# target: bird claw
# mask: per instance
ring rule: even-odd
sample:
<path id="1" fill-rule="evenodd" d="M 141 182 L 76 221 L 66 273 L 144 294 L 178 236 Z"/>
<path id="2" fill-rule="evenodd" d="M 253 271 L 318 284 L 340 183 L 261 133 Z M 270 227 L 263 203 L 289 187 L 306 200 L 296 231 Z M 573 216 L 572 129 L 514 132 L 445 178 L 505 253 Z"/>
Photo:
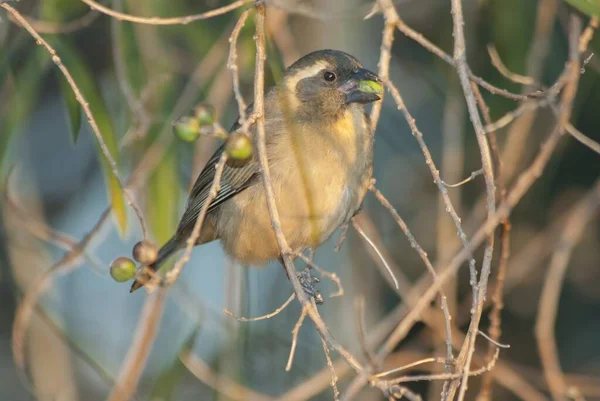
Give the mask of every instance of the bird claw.
<path id="1" fill-rule="evenodd" d="M 320 279 L 316 277 L 312 276 L 311 271 L 307 269 L 300 272 L 296 274 L 302 287 L 304 291 L 310 298 L 314 298 L 316 304 L 323 304 L 324 299 L 321 293 L 315 288 L 315 284 L 319 283 Z"/>

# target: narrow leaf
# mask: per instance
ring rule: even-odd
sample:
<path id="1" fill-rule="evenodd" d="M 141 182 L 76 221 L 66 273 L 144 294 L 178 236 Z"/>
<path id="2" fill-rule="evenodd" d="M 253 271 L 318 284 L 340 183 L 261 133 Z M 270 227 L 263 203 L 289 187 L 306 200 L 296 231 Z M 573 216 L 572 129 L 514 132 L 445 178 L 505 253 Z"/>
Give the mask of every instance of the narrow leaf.
<path id="1" fill-rule="evenodd" d="M 65 79 L 61 76 L 58 76 L 59 84 L 63 100 L 64 100 L 65 104 L 66 115 L 71 133 L 74 143 L 77 143 L 81 127 L 81 118 L 82 110 L 71 88 Z"/>
<path id="2" fill-rule="evenodd" d="M 177 159 L 175 153 L 176 147 L 173 143 L 166 152 L 161 162 L 156 168 L 150 178 L 148 188 L 148 204 L 149 224 L 154 236 L 158 243 L 163 244 L 172 236 L 176 227 L 178 214 L 180 186 Z"/>
<path id="3" fill-rule="evenodd" d="M 590 16 L 600 16 L 600 0 L 566 0 L 569 4 L 576 8 L 583 13 Z"/>
<path id="4" fill-rule="evenodd" d="M 103 98 L 94 74 L 85 61 L 74 48 L 68 45 L 64 39 L 52 43 L 68 69 L 83 96 L 88 103 L 92 114 L 97 124 L 103 139 L 113 159 L 118 163 L 118 142 L 112 120 L 109 114 L 107 104 Z M 113 173 L 109 163 L 98 144 L 98 156 L 102 162 L 108 194 L 112 205 L 113 216 L 121 234 L 125 234 L 127 230 L 127 214 L 125 198 L 117 178 Z"/>

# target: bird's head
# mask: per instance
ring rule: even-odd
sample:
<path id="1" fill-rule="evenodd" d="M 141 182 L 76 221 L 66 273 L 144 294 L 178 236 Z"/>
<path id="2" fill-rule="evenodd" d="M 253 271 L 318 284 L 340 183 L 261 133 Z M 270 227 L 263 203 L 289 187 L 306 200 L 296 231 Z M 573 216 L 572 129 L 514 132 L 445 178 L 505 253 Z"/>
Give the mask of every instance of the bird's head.
<path id="1" fill-rule="evenodd" d="M 354 57 L 344 52 L 333 50 L 321 50 L 308 54 L 297 61 L 288 68 L 280 85 L 281 88 L 286 95 L 288 106 L 296 115 L 302 115 L 309 118 L 328 117 L 335 117 L 353 105 L 370 103 L 381 99 L 383 88 L 381 80 L 375 73 L 363 68 L 360 62 Z"/>

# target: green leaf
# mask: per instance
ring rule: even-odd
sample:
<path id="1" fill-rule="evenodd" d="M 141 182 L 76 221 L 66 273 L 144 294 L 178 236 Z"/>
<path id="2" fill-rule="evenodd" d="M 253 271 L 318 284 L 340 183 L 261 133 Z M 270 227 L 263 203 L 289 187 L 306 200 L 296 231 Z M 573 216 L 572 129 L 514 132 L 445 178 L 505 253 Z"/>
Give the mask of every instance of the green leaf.
<path id="1" fill-rule="evenodd" d="M 119 154 L 118 149 L 118 142 L 112 120 L 109 114 L 107 104 L 103 98 L 94 74 L 85 61 L 74 48 L 68 45 L 64 39 L 59 41 L 54 39 L 52 43 L 63 62 L 71 74 L 82 95 L 88 103 L 89 107 L 111 156 L 118 163 Z M 101 149 L 98 142 L 98 155 L 102 163 L 108 192 L 112 208 L 113 217 L 121 235 L 125 235 L 127 228 L 127 212 L 124 194 L 117 178 L 112 172 L 110 164 Z"/>
<path id="2" fill-rule="evenodd" d="M 600 16 L 600 0 L 566 0 L 569 4 L 577 9 L 583 13 L 590 16 Z"/>
<path id="3" fill-rule="evenodd" d="M 10 71 L 14 81 L 14 87 L 19 89 L 14 91 L 13 96 L 3 100 L 6 104 L 10 104 L 9 113 L 5 113 L 0 120 L 0 129 L 3 134 L 0 135 L 0 164 L 3 164 L 6 154 L 14 135 L 18 133 L 20 127 L 28 118 L 31 114 L 39 98 L 39 94 L 41 87 L 40 83 L 45 76 L 46 72 L 52 63 L 44 49 L 37 47 L 30 52 L 27 59 L 21 64 L 14 66 L 9 54 L 8 59 L 2 59 L 2 67 L 8 77 Z"/>
<path id="4" fill-rule="evenodd" d="M 180 184 L 178 170 L 178 165 L 175 151 L 177 147 L 173 143 L 167 150 L 165 155 L 150 177 L 148 188 L 148 209 L 149 225 L 156 240 L 159 244 L 165 243 L 173 234 L 177 224 L 180 188 Z"/>
<path id="5" fill-rule="evenodd" d="M 68 123 L 74 143 L 77 143 L 81 127 L 81 115 L 82 113 L 81 108 L 71 88 L 66 80 L 62 76 L 58 76 L 60 88 L 65 105 Z"/>

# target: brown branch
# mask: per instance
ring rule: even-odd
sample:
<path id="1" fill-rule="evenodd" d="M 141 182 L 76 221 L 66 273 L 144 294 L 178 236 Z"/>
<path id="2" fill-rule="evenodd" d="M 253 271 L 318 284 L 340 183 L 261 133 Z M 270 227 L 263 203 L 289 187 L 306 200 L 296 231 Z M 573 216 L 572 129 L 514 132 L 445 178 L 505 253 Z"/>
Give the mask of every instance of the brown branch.
<path id="1" fill-rule="evenodd" d="M 470 175 L 470 176 L 462 180 L 455 184 L 450 184 L 446 183 L 443 179 L 442 181 L 445 186 L 449 188 L 456 188 L 461 186 L 471 181 L 478 176 L 483 174 L 483 169 L 478 169 L 480 170 L 473 171 Z"/>
<path id="2" fill-rule="evenodd" d="M 600 154 L 600 143 L 597 142 L 585 135 L 575 128 L 571 123 L 566 126 L 566 131 L 574 138 L 578 141 L 583 144 L 596 153 Z"/>
<path id="3" fill-rule="evenodd" d="M 544 284 L 539 302 L 535 331 L 538 349 L 543 368 L 544 375 L 554 401 L 569 399 L 567 384 L 560 366 L 560 361 L 558 355 L 558 348 L 554 332 L 562 285 L 571 255 L 582 235 L 586 226 L 597 212 L 600 205 L 600 180 L 598 180 L 591 191 L 573 207 L 565 224 L 559 241 L 551 258 L 548 271 L 545 275 Z"/>
<path id="4" fill-rule="evenodd" d="M 300 328 L 301 328 L 307 314 L 307 307 L 303 307 L 300 315 L 292 331 L 292 341 L 289 354 L 287 363 L 285 369 L 286 372 L 290 372 L 294 358 L 297 345 L 297 340 Z"/>
<path id="5" fill-rule="evenodd" d="M 251 9 L 248 9 L 242 13 L 233 30 L 229 39 L 230 47 L 229 55 L 227 63 L 227 67 L 231 72 L 232 75 L 233 89 L 239 112 L 239 121 L 240 125 L 244 125 L 246 118 L 246 110 L 247 106 L 241 93 L 240 90 L 239 78 L 237 62 L 237 42 L 240 32 L 243 27 Z"/>
<path id="6" fill-rule="evenodd" d="M 221 178 L 227 159 L 227 155 L 223 153 L 215 168 L 215 175 L 210 188 L 209 193 L 195 222 L 192 232 L 186 241 L 186 247 L 184 252 L 172 268 L 166 274 L 166 283 L 170 285 L 176 280 L 185 265 L 190 259 L 193 247 L 195 246 L 198 239 L 210 205 L 216 197 L 220 188 Z"/>
<path id="7" fill-rule="evenodd" d="M 331 380 L 330 384 L 332 388 L 334 397 L 334 401 L 339 401 L 339 397 L 340 393 L 337 386 L 338 378 L 330 356 L 330 352 L 326 342 L 322 337 L 321 339 L 324 352 L 326 359 L 327 366 L 329 367 L 331 374 Z"/>
<path id="8" fill-rule="evenodd" d="M 542 99 L 536 100 L 532 100 L 524 102 L 515 109 L 508 112 L 503 116 L 497 120 L 488 124 L 484 127 L 484 131 L 488 133 L 496 131 L 508 125 L 514 121 L 514 120 L 528 112 L 537 110 L 539 108 L 545 107 L 550 105 L 554 102 L 555 98 L 554 96 L 549 96 Z"/>
<path id="9" fill-rule="evenodd" d="M 258 392 L 240 384 L 236 381 L 222 375 L 219 375 L 199 357 L 193 354 L 191 350 L 187 349 L 180 353 L 179 358 L 186 368 L 202 382 L 226 397 L 238 401 L 270 401 L 274 398 L 264 393 Z"/>
<path id="10" fill-rule="evenodd" d="M 405 376 L 395 379 L 376 381 L 376 386 L 389 387 L 393 385 L 402 383 L 423 381 L 452 380 L 458 379 L 462 377 L 463 373 L 445 373 L 443 374 L 433 374 L 423 375 Z M 493 369 L 498 359 L 499 353 L 498 349 L 491 361 L 486 365 L 476 370 L 469 372 L 469 377 L 478 376 Z"/>
<path id="11" fill-rule="evenodd" d="M 129 205 L 134 211 L 138 219 L 144 238 L 147 238 L 147 228 L 141 210 L 135 201 L 132 195 L 125 186 L 120 178 L 117 165 L 104 140 L 95 119 L 92 114 L 88 103 L 83 96 L 69 71 L 64 65 L 54 49 L 40 36 L 18 11 L 6 3 L 1 3 L 0 7 L 4 8 L 36 41 L 39 45 L 43 46 L 50 56 L 55 65 L 58 67 L 70 86 L 78 102 L 81 106 L 96 137 L 102 152 L 109 164 L 111 171 L 118 183 Z"/>
<path id="12" fill-rule="evenodd" d="M 461 224 L 461 219 L 457 214 L 450 198 L 446 187 L 441 179 L 439 172 L 433 160 L 430 152 L 423 138 L 423 134 L 419 130 L 414 119 L 408 110 L 398 90 L 391 81 L 384 81 L 387 87 L 396 102 L 398 108 L 403 114 L 411 130 L 412 135 L 415 137 L 422 151 L 431 173 L 444 201 L 447 211 L 453 219 L 455 225 L 460 239 L 465 249 L 467 248 L 468 241 Z M 472 278 L 476 276 L 475 260 L 471 254 L 469 260 L 469 267 Z"/>
<path id="13" fill-rule="evenodd" d="M 504 284 L 509 255 L 510 255 L 510 223 L 508 218 L 502 221 L 501 254 L 496 279 L 496 283 L 492 297 L 493 305 L 492 309 L 489 314 L 490 324 L 489 330 L 492 337 L 487 337 L 482 331 L 478 332 L 490 341 L 487 354 L 488 359 L 492 359 L 497 348 L 499 339 L 501 334 L 501 312 L 503 308 L 503 298 Z M 488 132 L 490 141 L 490 150 L 494 164 L 494 169 L 496 178 L 500 191 L 501 200 L 506 201 L 506 189 L 502 173 L 502 164 L 496 139 L 495 131 Z M 491 119 L 488 108 L 481 93 L 476 85 L 472 83 L 472 88 L 487 127 L 491 124 Z M 488 372 L 483 375 L 478 401 L 484 401 L 489 399 L 491 394 L 492 372 Z M 495 349 L 493 345 L 497 346 Z"/>
<path id="14" fill-rule="evenodd" d="M 541 145 L 541 149 L 530 165 L 519 176 L 511 190 L 507 193 L 506 200 L 499 204 L 493 216 L 480 226 L 466 247 L 460 250 L 443 269 L 437 269 L 439 279 L 425 290 L 419 285 L 415 286 L 415 290 L 420 294 L 418 301 L 395 328 L 386 340 L 376 355 L 376 361 L 380 362 L 403 339 L 418 320 L 421 314 L 435 297 L 439 290 L 450 278 L 454 276 L 464 261 L 469 259 L 473 253 L 481 244 L 510 213 L 541 175 L 564 132 L 558 124 L 550 134 L 545 142 Z M 366 384 L 366 376 L 360 374 L 350 386 L 359 387 L 359 383 Z"/>
<path id="15" fill-rule="evenodd" d="M 487 49 L 489 55 L 493 66 L 505 77 L 511 81 L 525 85 L 534 85 L 535 81 L 532 77 L 521 75 L 510 71 L 502 61 L 495 46 L 492 44 L 488 44 Z"/>
<path id="16" fill-rule="evenodd" d="M 387 280 L 388 276 L 391 281 L 392 286 L 395 291 L 400 292 L 401 285 L 394 272 L 387 260 L 380 249 L 360 225 L 355 216 L 351 221 L 353 227 L 356 231 L 365 241 L 368 244 L 375 254 L 379 263 L 377 263 L 378 266 L 383 267 L 388 274 L 384 276 Z"/>
<path id="17" fill-rule="evenodd" d="M 378 201 L 388 210 L 409 241 L 411 246 L 419 255 L 432 277 L 434 281 L 438 279 L 438 275 L 430 261 L 426 253 L 418 243 L 409 229 L 407 225 L 391 204 L 379 190 L 375 186 L 373 182 L 368 189 L 373 192 Z M 446 363 L 448 367 L 453 363 L 454 359 L 452 348 L 452 344 L 451 323 L 452 319 L 448 305 L 446 296 L 443 290 L 439 290 L 439 300 L 444 317 L 446 336 Z"/>
<path id="18" fill-rule="evenodd" d="M 176 17 L 163 18 L 159 17 L 142 17 L 131 15 L 113 10 L 93 0 L 80 0 L 91 8 L 105 14 L 120 20 L 142 24 L 153 25 L 185 25 L 196 21 L 209 19 L 229 12 L 241 7 L 246 4 L 251 2 L 253 0 L 238 0 L 225 6 L 199 14 Z"/>
<path id="19" fill-rule="evenodd" d="M 222 311 L 227 315 L 240 322 L 251 322 L 264 320 L 269 319 L 277 315 L 287 307 L 292 301 L 295 297 L 294 292 L 283 304 L 272 312 L 261 316 L 246 318 L 248 317 L 240 317 L 235 315 L 230 311 L 227 308 Z"/>
<path id="20" fill-rule="evenodd" d="M 422 35 L 410 27 L 402 20 L 399 17 L 395 23 L 396 27 L 404 34 L 418 43 L 427 50 L 441 59 L 453 67 L 457 67 L 455 59 L 445 52 Z M 524 100 L 546 96 L 546 92 L 538 91 L 522 94 L 515 94 L 501 88 L 496 87 L 488 82 L 472 73 L 469 68 L 467 72 L 470 80 L 471 80 L 492 94 L 499 95 L 512 100 Z M 394 8 L 394 12 L 397 16 L 397 13 Z"/>
<path id="21" fill-rule="evenodd" d="M 265 48 L 265 4 L 260 0 L 255 3 L 256 15 L 256 32 L 255 36 L 256 46 L 256 55 L 254 85 L 254 107 L 256 115 L 257 129 L 257 143 L 258 159 L 264 187 L 271 224 L 279 247 L 287 274 L 291 282 L 297 297 L 303 308 L 307 309 L 308 315 L 314 323 L 321 336 L 331 348 L 337 352 L 357 371 L 363 371 L 362 366 L 353 356 L 332 337 L 314 305 L 308 299 L 296 275 L 295 269 L 290 258 L 291 252 L 283 233 L 276 205 L 266 151 L 266 140 L 264 106 L 264 66 L 266 57 Z"/>
<path id="22" fill-rule="evenodd" d="M 49 288 L 52 281 L 57 274 L 65 274 L 75 269 L 79 264 L 85 250 L 89 245 L 92 240 L 101 229 L 111 213 L 111 209 L 107 207 L 93 227 L 72 249 L 40 275 L 28 289 L 16 310 L 12 331 L 12 350 L 15 363 L 18 369 L 24 370 L 25 366 L 25 343 L 27 327 L 38 300 L 47 288 Z"/>
<path id="23" fill-rule="evenodd" d="M 93 22 L 102 14 L 94 10 L 90 10 L 85 14 L 71 21 L 63 22 L 53 22 L 40 20 L 27 16 L 23 16 L 36 32 L 43 34 L 63 34 L 72 33 L 87 27 L 93 23 Z M 10 19 L 13 19 L 12 15 Z"/>
<path id="24" fill-rule="evenodd" d="M 166 292 L 162 288 L 150 296 L 146 301 L 136 328 L 133 342 L 126 356 L 120 372 L 117 377 L 117 380 L 108 398 L 108 401 L 125 401 L 129 400 L 134 396 L 137 385 L 140 379 L 156 337 L 163 313 Z"/>
<path id="25" fill-rule="evenodd" d="M 488 222 L 492 217 L 496 209 L 494 169 L 489 144 L 481 120 L 469 75 L 469 69 L 466 57 L 466 44 L 464 30 L 464 21 L 462 9 L 462 0 L 452 0 L 453 35 L 454 39 L 454 59 L 467 104 L 467 108 L 474 128 L 480 152 L 486 187 Z M 479 283 L 472 282 L 473 292 L 473 303 L 471 311 L 471 321 L 465 343 L 458 358 L 459 362 L 458 369 L 463 372 L 458 400 L 463 401 L 466 392 L 471 362 L 475 348 L 475 342 L 487 292 L 488 279 L 490 275 L 494 244 L 494 235 L 492 230 L 488 237 L 483 259 Z M 449 398 L 452 399 L 457 382 L 453 382 L 449 390 Z M 477 278 L 472 276 L 471 282 Z"/>

